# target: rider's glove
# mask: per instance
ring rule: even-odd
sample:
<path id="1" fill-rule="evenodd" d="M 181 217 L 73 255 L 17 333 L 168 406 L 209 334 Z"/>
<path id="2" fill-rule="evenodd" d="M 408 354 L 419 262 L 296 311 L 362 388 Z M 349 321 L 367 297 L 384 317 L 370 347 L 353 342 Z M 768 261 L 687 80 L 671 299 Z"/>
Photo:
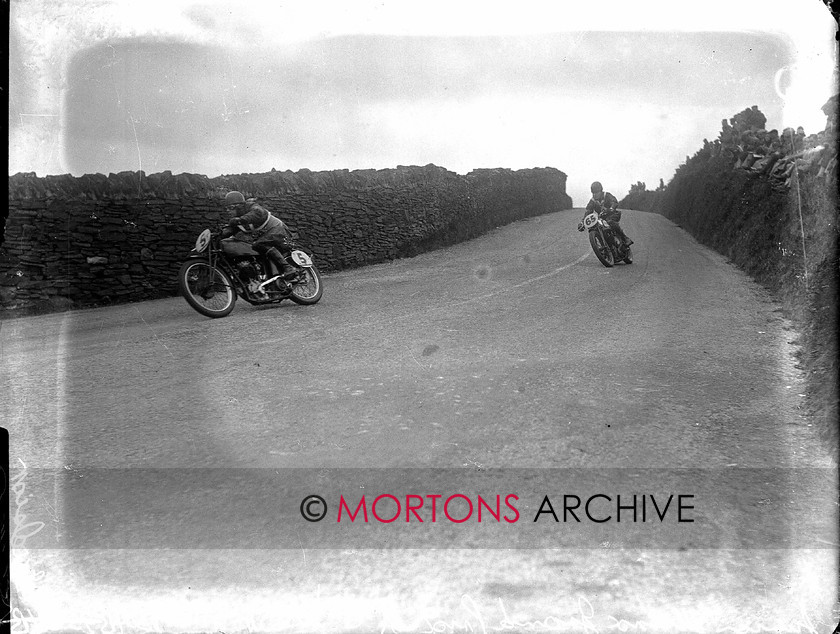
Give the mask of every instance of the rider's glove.
<path id="1" fill-rule="evenodd" d="M 577 230 L 581 232 L 584 230 L 584 226 L 582 222 L 579 222 L 577 228 Z"/>
<path id="2" fill-rule="evenodd" d="M 221 230 L 220 234 L 222 238 L 226 238 L 231 237 L 234 233 L 234 232 L 230 227 L 226 227 Z"/>

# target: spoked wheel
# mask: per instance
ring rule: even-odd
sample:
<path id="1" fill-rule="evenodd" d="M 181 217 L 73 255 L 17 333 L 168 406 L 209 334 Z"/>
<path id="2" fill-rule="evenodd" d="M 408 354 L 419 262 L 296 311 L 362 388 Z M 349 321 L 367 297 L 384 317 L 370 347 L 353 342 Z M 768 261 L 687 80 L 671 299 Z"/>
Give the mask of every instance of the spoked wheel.
<path id="1" fill-rule="evenodd" d="M 607 244 L 603 235 L 600 231 L 594 230 L 589 232 L 589 239 L 594 252 L 601 263 L 606 267 L 612 267 L 615 263 L 613 252 Z"/>
<path id="2" fill-rule="evenodd" d="M 192 260 L 184 263 L 181 267 L 179 273 L 179 289 L 186 300 L 195 310 L 203 315 L 213 318 L 225 317 L 233 310 L 237 297 L 234 287 L 229 277 L 224 271 L 210 266 L 207 262 Z"/>
<path id="3" fill-rule="evenodd" d="M 320 275 L 316 267 L 313 266 L 303 267 L 302 274 L 303 280 L 294 284 L 289 298 L 296 303 L 302 305 L 311 305 L 316 303 L 322 298 L 323 288 Z"/>

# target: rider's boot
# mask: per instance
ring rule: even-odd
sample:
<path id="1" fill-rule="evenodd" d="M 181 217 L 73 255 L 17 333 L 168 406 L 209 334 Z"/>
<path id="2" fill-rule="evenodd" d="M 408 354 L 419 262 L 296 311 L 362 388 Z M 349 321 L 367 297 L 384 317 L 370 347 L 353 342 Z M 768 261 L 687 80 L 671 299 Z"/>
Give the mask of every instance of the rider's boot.
<path id="1" fill-rule="evenodd" d="M 266 255 L 271 258 L 278 267 L 281 276 L 285 279 L 292 279 L 297 275 L 297 271 L 291 266 L 279 250 L 275 247 L 271 247 L 266 251 Z"/>
<path id="2" fill-rule="evenodd" d="M 630 239 L 619 225 L 615 225 L 617 232 L 623 241 L 626 247 L 628 247 L 633 244 L 633 241 Z"/>

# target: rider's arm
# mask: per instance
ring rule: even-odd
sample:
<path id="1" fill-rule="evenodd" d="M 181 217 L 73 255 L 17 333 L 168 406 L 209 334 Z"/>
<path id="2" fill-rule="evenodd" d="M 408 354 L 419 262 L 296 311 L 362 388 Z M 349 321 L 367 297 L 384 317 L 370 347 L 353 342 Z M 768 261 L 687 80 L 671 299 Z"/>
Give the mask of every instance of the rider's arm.
<path id="1" fill-rule="evenodd" d="M 590 199 L 585 209 L 583 218 L 589 213 L 595 209 L 595 204 L 596 204 L 594 200 Z M 577 227 L 578 231 L 583 231 L 584 229 L 583 220 L 582 218 Z"/>
<path id="2" fill-rule="evenodd" d="M 252 231 L 263 224 L 266 220 L 268 216 L 268 211 L 256 204 L 250 206 L 247 212 L 241 216 L 235 219 L 237 224 L 242 227 L 246 231 Z"/>

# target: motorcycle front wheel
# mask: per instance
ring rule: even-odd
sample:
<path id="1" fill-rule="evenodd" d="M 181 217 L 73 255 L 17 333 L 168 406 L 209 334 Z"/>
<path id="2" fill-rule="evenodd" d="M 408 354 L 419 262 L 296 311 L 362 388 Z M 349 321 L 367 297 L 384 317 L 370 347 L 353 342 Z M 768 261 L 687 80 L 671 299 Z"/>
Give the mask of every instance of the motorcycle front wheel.
<path id="1" fill-rule="evenodd" d="M 606 267 L 612 267 L 615 263 L 615 259 L 613 253 L 601 232 L 597 230 L 593 230 L 589 232 L 589 240 L 594 252 L 601 263 Z"/>
<path id="2" fill-rule="evenodd" d="M 210 266 L 207 262 L 198 260 L 189 260 L 180 267 L 178 280 L 181 293 L 189 305 L 202 315 L 213 318 L 219 318 L 227 316 L 234 308 L 237 296 L 230 277 L 223 271 L 217 268 Z"/>
<path id="3" fill-rule="evenodd" d="M 320 275 L 315 266 L 309 266 L 302 269 L 303 280 L 294 284 L 289 298 L 296 303 L 302 305 L 312 305 L 316 303 L 321 299 L 323 292 L 323 287 Z"/>
<path id="4" fill-rule="evenodd" d="M 624 262 L 628 264 L 632 264 L 633 260 L 632 259 L 632 252 L 630 246 L 626 247 L 626 251 L 624 259 Z"/>

